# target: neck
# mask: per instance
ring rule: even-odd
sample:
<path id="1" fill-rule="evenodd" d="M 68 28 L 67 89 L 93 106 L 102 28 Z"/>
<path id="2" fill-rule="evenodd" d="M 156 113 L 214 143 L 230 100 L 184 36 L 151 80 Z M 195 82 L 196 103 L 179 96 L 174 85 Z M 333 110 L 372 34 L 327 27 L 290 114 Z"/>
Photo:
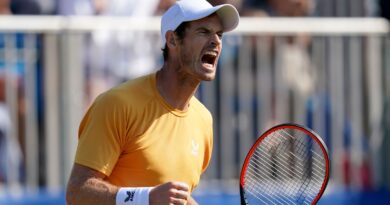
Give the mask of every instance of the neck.
<path id="1" fill-rule="evenodd" d="M 157 72 L 156 82 L 158 90 L 160 94 L 168 104 L 170 104 L 173 108 L 185 111 L 189 108 L 190 104 L 189 104 L 191 99 L 194 95 L 200 83 L 199 81 L 195 81 L 191 79 L 187 76 L 181 75 L 178 69 L 171 66 L 166 62 L 163 67 Z"/>

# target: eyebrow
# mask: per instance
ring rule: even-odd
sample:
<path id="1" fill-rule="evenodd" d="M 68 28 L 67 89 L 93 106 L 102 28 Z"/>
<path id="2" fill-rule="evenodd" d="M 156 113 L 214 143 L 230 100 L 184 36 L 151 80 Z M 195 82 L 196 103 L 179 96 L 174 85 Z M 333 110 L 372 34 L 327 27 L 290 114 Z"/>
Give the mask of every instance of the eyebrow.
<path id="1" fill-rule="evenodd" d="M 205 26 L 203 26 L 196 28 L 195 31 L 204 30 L 209 31 L 207 32 L 212 32 L 212 29 L 209 28 Z M 215 33 L 223 33 L 223 29 L 219 29 L 221 30 L 216 30 Z"/>

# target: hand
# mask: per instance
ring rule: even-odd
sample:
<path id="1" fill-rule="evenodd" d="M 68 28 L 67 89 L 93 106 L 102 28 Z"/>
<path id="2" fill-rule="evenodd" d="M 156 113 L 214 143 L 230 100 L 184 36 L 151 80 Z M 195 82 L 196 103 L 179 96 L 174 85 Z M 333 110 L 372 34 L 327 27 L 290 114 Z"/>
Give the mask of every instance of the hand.
<path id="1" fill-rule="evenodd" d="M 149 205 L 185 205 L 189 196 L 189 188 L 187 184 L 180 182 L 168 182 L 157 186 L 153 188 L 152 189 L 149 194 Z"/>

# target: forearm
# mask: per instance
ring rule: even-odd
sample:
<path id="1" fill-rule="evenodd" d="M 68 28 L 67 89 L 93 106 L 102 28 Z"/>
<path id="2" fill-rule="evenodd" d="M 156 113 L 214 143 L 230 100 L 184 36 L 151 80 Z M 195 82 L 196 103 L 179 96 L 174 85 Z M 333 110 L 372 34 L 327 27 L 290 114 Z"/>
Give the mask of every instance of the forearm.
<path id="1" fill-rule="evenodd" d="M 92 204 L 97 205 L 115 205 L 118 191 L 120 187 L 115 186 L 105 181 L 105 175 L 88 167 L 81 165 L 75 164 L 72 171 L 67 187 L 66 198 L 68 205 Z M 187 205 L 198 205 L 191 197 L 188 197 L 189 188 L 187 184 L 180 182 L 168 182 L 152 188 L 146 197 L 149 197 L 149 204 L 152 205 L 183 204 L 190 198 Z M 146 199 L 138 198 L 142 201 Z M 143 196 L 142 194 L 137 196 Z"/>
<path id="2" fill-rule="evenodd" d="M 77 180 L 77 179 L 69 181 L 67 192 L 66 200 L 68 205 L 81 204 L 107 205 L 115 205 L 116 194 L 119 188 L 101 179 L 97 178 L 90 178 L 85 181 L 81 180 Z"/>
<path id="3" fill-rule="evenodd" d="M 194 200 L 192 196 L 189 196 L 188 198 L 187 205 L 198 205 L 198 203 Z"/>

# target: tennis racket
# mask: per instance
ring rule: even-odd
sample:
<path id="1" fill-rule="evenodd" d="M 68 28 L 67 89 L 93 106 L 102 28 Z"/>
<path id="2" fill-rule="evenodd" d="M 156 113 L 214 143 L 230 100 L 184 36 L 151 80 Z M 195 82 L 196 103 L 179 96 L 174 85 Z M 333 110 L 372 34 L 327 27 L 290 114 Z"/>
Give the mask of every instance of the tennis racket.
<path id="1" fill-rule="evenodd" d="M 330 166 L 327 147 L 320 137 L 313 131 L 300 125 L 294 124 L 282 124 L 271 128 L 258 138 L 246 156 L 241 172 L 240 181 L 240 187 L 241 205 L 255 205 L 270 204 L 275 205 L 298 204 L 305 204 L 312 205 L 316 204 L 324 192 L 328 182 L 329 176 Z"/>

